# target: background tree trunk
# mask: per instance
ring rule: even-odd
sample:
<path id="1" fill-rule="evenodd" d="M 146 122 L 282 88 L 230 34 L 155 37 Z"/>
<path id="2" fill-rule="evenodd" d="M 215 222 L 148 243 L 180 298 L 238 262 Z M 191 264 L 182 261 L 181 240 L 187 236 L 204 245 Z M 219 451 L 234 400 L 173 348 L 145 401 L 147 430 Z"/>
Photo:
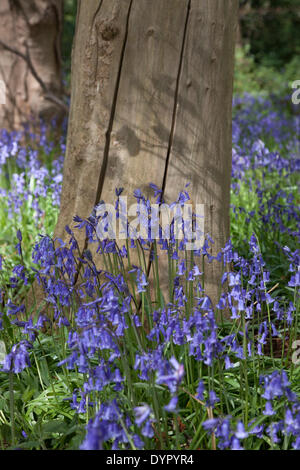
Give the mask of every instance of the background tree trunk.
<path id="1" fill-rule="evenodd" d="M 61 116 L 64 111 L 62 105 L 55 102 L 56 100 L 60 101 L 62 93 L 61 57 L 60 53 L 62 24 L 63 0 L 1 0 L 0 5 L 0 78 L 6 85 L 6 105 L 0 105 L 0 128 L 18 128 L 22 122 L 26 122 L 31 115 L 36 118 L 41 117 L 48 120 L 56 116 Z"/>
<path id="2" fill-rule="evenodd" d="M 72 64 L 72 95 L 60 214 L 55 235 L 65 239 L 64 226 L 71 223 L 74 215 L 86 217 L 101 199 L 109 203 L 115 200 L 114 188 L 122 186 L 130 204 L 133 200 L 133 189 L 140 188 L 148 197 L 150 181 L 163 189 L 167 203 L 176 200 L 178 193 L 190 181 L 189 191 L 194 203 L 205 203 L 205 229 L 215 241 L 214 254 L 223 247 L 229 235 L 229 206 L 231 163 L 231 122 L 234 57 L 238 4 L 237 0 L 122 0 L 91 0 L 87 2 L 79 0 L 76 32 Z M 206 291 L 215 299 L 220 277 L 220 264 L 212 263 L 206 267 Z M 86 243 L 83 237 L 79 242 L 82 249 Z"/>

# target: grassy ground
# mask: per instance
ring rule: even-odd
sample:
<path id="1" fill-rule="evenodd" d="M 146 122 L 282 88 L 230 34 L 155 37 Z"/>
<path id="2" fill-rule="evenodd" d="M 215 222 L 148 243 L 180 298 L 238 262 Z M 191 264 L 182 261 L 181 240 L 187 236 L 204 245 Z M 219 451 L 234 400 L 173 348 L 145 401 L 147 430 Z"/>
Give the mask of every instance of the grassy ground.
<path id="1" fill-rule="evenodd" d="M 27 134 L 28 144 L 24 145 L 17 134 L 3 134 L 0 140 L 0 255 L 1 259 L 0 288 L 2 307 L 0 311 L 0 360 L 2 364 L 0 396 L 0 447 L 34 449 L 99 449 L 103 448 L 188 449 L 300 449 L 299 357 L 296 340 L 300 337 L 298 288 L 299 282 L 299 193 L 297 184 L 299 167 L 299 120 L 283 85 L 280 94 L 259 93 L 269 78 L 247 64 L 236 72 L 235 90 L 256 92 L 234 97 L 232 186 L 231 193 L 231 240 L 215 262 L 224 262 L 229 270 L 224 272 L 222 292 L 219 303 L 213 312 L 205 294 L 205 274 L 197 269 L 198 252 L 191 261 L 187 261 L 185 250 L 173 240 L 168 240 L 170 299 L 163 299 L 159 288 L 157 246 L 150 241 L 135 243 L 141 261 L 141 268 L 132 268 L 130 279 L 124 275 L 124 261 L 129 244 L 120 252 L 110 243 L 99 244 L 107 266 L 106 272 L 98 273 L 89 252 L 78 258 L 75 234 L 70 232 L 71 244 L 54 248 L 51 237 L 58 213 L 65 139 L 56 144 L 45 128 L 40 136 Z M 37 276 L 45 291 L 45 304 L 39 312 L 29 309 L 23 298 Z M 151 292 L 143 264 L 143 252 L 152 249 L 155 292 Z M 93 220 L 77 222 L 93 237 Z M 215 312 L 219 318 L 226 308 L 232 318 L 216 323 Z M 75 288 L 74 283 L 79 260 L 84 267 Z M 273 83 L 281 83 L 277 75 Z"/>

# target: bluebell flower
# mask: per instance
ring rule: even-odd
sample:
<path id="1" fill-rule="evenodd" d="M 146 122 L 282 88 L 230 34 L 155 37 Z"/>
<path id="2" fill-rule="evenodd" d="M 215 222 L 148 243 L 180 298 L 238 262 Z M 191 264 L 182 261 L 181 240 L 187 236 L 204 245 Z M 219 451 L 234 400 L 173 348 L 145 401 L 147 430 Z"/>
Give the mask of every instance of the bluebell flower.
<path id="1" fill-rule="evenodd" d="M 139 426 L 148 418 L 151 412 L 151 410 L 149 406 L 145 404 L 146 405 L 139 406 L 134 408 L 135 418 L 135 423 Z"/>
<path id="2" fill-rule="evenodd" d="M 154 432 L 151 420 L 147 420 L 144 426 L 141 431 L 143 436 L 145 437 L 152 438 L 154 436 Z"/>
<path id="3" fill-rule="evenodd" d="M 203 380 L 200 380 L 197 388 L 197 392 L 196 396 L 199 400 L 203 401 L 204 399 L 204 394 L 205 388 Z"/>
<path id="4" fill-rule="evenodd" d="M 242 446 L 241 447 L 240 442 L 238 438 L 234 437 L 232 438 L 231 447 L 230 445 L 231 450 L 244 450 Z"/>
<path id="5" fill-rule="evenodd" d="M 217 427 L 218 423 L 219 422 L 217 418 L 212 418 L 203 422 L 202 425 L 205 430 L 212 431 Z"/>
<path id="6" fill-rule="evenodd" d="M 275 415 L 275 412 L 272 407 L 272 403 L 269 401 L 267 401 L 265 407 L 264 411 L 263 409 L 263 414 L 267 416 L 270 416 Z"/>
<path id="7" fill-rule="evenodd" d="M 24 340 L 19 343 L 14 345 L 11 350 L 9 354 L 6 355 L 3 366 L 2 371 L 5 372 L 10 372 L 19 373 L 23 371 L 26 367 L 30 367 L 31 365 L 29 356 L 28 349 L 32 349 L 32 344 L 25 340 Z"/>
<path id="8" fill-rule="evenodd" d="M 177 412 L 178 397 L 177 396 L 173 396 L 168 404 L 168 405 L 165 406 L 164 409 L 169 412 Z"/>
<path id="9" fill-rule="evenodd" d="M 236 438 L 240 440 L 240 439 L 244 439 L 244 438 L 248 437 L 248 432 L 245 431 L 244 425 L 240 420 L 237 424 L 237 428 L 235 434 Z"/>
<path id="10" fill-rule="evenodd" d="M 106 440 L 106 436 L 105 423 L 97 423 L 97 421 L 90 420 L 87 426 L 87 432 L 84 440 L 80 447 L 81 450 L 102 450 L 104 441 Z"/>
<path id="11" fill-rule="evenodd" d="M 171 393 L 175 393 L 183 378 L 184 374 L 184 366 L 178 363 L 174 356 L 170 359 L 170 363 L 172 367 L 171 370 L 169 367 L 169 373 L 165 374 L 164 372 L 159 372 L 156 381 L 157 384 L 166 384 L 168 387 Z"/>
<path id="12" fill-rule="evenodd" d="M 220 401 L 216 394 L 212 389 L 210 392 L 209 390 L 209 396 L 206 402 L 206 406 L 214 408 L 215 404 Z"/>

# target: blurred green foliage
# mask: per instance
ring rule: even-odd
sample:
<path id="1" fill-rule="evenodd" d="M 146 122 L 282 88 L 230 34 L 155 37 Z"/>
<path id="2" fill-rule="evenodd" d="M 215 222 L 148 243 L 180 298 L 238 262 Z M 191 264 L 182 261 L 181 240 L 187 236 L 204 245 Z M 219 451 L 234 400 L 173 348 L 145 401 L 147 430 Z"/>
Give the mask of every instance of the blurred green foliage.
<path id="1" fill-rule="evenodd" d="M 266 66 L 281 68 L 293 60 L 296 55 L 300 53 L 300 4 L 299 0 L 240 0 L 240 25 L 242 42 L 249 45 L 249 51 L 256 63 Z"/>
<path id="2" fill-rule="evenodd" d="M 240 24 L 240 38 L 236 53 L 235 79 L 234 92 L 240 94 L 245 92 L 254 93 L 278 93 L 283 95 L 291 92 L 291 83 L 300 77 L 300 0 L 240 0 L 239 20 Z M 64 0 L 64 23 L 62 45 L 62 52 L 66 87 L 69 88 L 70 84 L 72 43 L 75 31 L 77 0 Z"/>
<path id="3" fill-rule="evenodd" d="M 234 93 L 239 94 L 247 93 L 256 94 L 275 94 L 283 96 L 291 93 L 291 84 L 300 77 L 300 0 L 240 0 L 239 22 L 240 30 L 239 43 L 236 50 Z"/>
<path id="4" fill-rule="evenodd" d="M 234 93 L 241 95 L 244 93 L 250 93 L 254 95 L 261 94 L 274 94 L 284 96 L 291 94 L 292 90 L 291 85 L 295 80 L 300 78 L 300 55 L 295 55 L 290 62 L 286 63 L 284 66 L 278 67 L 264 63 L 260 64 L 256 63 L 254 57 L 250 52 L 249 44 L 243 47 L 238 46 L 236 49 L 235 72 L 234 83 Z"/>

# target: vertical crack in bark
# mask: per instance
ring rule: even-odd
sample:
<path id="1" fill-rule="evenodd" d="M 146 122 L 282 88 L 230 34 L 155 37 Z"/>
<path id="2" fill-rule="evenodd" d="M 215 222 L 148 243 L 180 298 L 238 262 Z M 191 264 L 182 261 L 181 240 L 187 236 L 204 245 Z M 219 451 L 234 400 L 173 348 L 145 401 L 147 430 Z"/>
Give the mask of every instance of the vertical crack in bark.
<path id="1" fill-rule="evenodd" d="M 96 30 L 96 57 L 95 74 L 95 78 L 99 77 L 98 76 L 98 72 L 99 54 L 99 50 L 97 32 L 97 27 Z M 94 28 L 96 19 L 102 7 L 103 3 L 104 0 L 100 0 L 100 1 L 96 10 L 93 16 L 91 30 L 91 32 Z"/>
<path id="2" fill-rule="evenodd" d="M 97 15 L 98 15 L 103 3 L 103 0 L 100 0 L 100 1 L 96 10 L 93 16 L 92 25 L 91 29 L 93 29 L 94 25 Z"/>
<path id="3" fill-rule="evenodd" d="M 177 109 L 179 89 L 181 75 L 183 62 L 183 57 L 185 48 L 187 32 L 192 0 L 189 0 L 187 8 L 182 44 L 178 69 L 175 91 L 174 99 L 174 103 L 170 133 L 166 158 L 165 168 L 162 186 L 162 198 L 164 195 L 166 185 L 167 177 L 169 163 L 174 137 L 174 133 L 176 121 Z"/>
<path id="4" fill-rule="evenodd" d="M 103 162 L 101 167 L 95 201 L 94 205 L 98 204 L 100 200 L 101 195 L 103 188 L 104 182 L 107 166 L 110 147 L 111 134 L 113 126 L 116 108 L 119 89 L 121 77 L 121 73 L 124 59 L 128 36 L 130 14 L 132 9 L 133 0 L 131 0 L 130 3 L 127 14 L 126 23 L 126 27 L 120 58 L 118 72 L 116 82 L 111 109 L 110 117 L 108 127 L 106 133 L 106 139 L 104 151 L 103 156 Z M 80 262 L 77 268 L 74 278 L 74 285 L 76 284 L 79 276 L 79 273 L 81 269 L 82 263 Z M 82 251 L 82 254 L 87 249 L 88 243 L 88 238 L 86 238 Z M 101 0 L 94 16 L 94 21 L 96 17 L 96 13 L 100 10 L 103 0 Z"/>
<path id="5" fill-rule="evenodd" d="M 188 25 L 190 14 L 191 8 L 191 4 L 192 0 L 189 0 L 188 2 L 185 22 L 181 49 L 178 69 L 175 88 L 174 101 L 170 133 L 166 158 L 165 167 L 162 185 L 161 201 L 163 200 L 167 179 L 168 168 L 169 164 L 170 156 L 173 144 L 175 127 L 176 121 L 177 109 L 179 89 L 180 82 L 183 63 L 183 59 L 186 41 Z M 147 277 L 149 278 L 152 262 L 150 256 L 148 260 L 147 273 Z M 150 251 L 153 250 L 153 243 Z M 161 202 L 159 205 L 163 204 Z"/>
<path id="6" fill-rule="evenodd" d="M 78 28 L 79 20 L 81 8 L 81 0 L 77 0 L 77 4 L 76 19 L 75 26 L 74 39 L 76 39 L 77 32 Z"/>
<path id="7" fill-rule="evenodd" d="M 101 195 L 103 188 L 104 182 L 107 166 L 109 154 L 111 138 L 111 134 L 113 126 L 115 115 L 117 102 L 123 64 L 127 42 L 128 37 L 129 25 L 130 14 L 132 8 L 133 0 L 131 0 L 128 10 L 126 22 L 126 26 L 124 39 L 121 52 L 119 65 L 114 94 L 111 109 L 110 117 L 108 127 L 106 133 L 106 139 L 104 151 L 103 156 L 103 161 L 99 177 L 97 190 L 96 194 L 95 205 L 100 201 Z"/>

